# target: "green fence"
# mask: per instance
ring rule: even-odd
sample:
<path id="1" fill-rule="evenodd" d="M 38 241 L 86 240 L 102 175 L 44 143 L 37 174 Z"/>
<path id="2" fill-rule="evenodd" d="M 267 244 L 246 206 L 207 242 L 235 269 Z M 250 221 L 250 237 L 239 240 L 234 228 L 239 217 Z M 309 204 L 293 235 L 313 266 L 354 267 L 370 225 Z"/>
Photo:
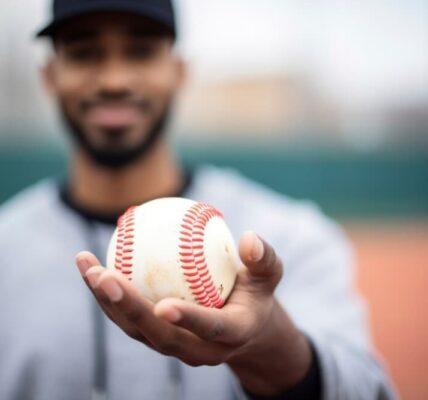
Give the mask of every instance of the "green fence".
<path id="1" fill-rule="evenodd" d="M 195 165 L 205 162 L 237 168 L 248 176 L 277 190 L 297 198 L 313 199 L 326 211 L 336 216 L 400 216 L 423 217 L 428 216 L 428 153 L 415 151 L 407 153 L 394 152 L 362 154 L 334 151 L 291 151 L 278 146 L 269 146 L 261 148 L 244 148 L 233 144 L 227 148 L 200 146 L 187 146 L 179 151 L 188 164 Z M 23 188 L 32 183 L 47 176 L 63 177 L 66 170 L 66 163 L 62 153 L 58 150 L 43 148 L 24 148 L 2 147 L 0 151 L 0 202 L 4 201 Z"/>

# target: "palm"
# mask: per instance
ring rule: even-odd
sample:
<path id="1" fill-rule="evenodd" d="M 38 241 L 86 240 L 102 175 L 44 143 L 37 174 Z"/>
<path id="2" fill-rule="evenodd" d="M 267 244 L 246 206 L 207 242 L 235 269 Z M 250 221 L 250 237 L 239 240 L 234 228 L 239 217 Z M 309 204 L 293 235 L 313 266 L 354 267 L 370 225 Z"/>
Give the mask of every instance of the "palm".
<path id="1" fill-rule="evenodd" d="M 273 291 L 281 275 L 282 267 L 271 248 L 265 245 L 267 256 L 257 262 L 251 261 L 251 244 L 242 239 L 240 246 L 241 258 L 246 265 L 242 265 L 239 269 L 235 286 L 225 306 L 221 309 L 208 308 L 177 299 L 164 299 L 156 305 L 149 301 L 128 281 L 118 273 L 94 265 L 99 265 L 97 258 L 87 252 L 77 256 L 85 259 L 85 264 L 94 266 L 85 273 L 85 279 L 103 310 L 125 333 L 162 353 L 176 357 L 191 365 L 216 365 L 224 362 L 242 351 L 261 335 L 264 327 L 271 315 L 275 303 Z"/>

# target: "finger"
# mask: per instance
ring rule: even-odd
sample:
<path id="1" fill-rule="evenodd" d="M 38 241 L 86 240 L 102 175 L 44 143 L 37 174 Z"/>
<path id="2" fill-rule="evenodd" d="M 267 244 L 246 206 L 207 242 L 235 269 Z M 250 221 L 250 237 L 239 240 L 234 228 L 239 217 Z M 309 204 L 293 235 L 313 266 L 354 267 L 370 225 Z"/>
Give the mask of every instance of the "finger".
<path id="1" fill-rule="evenodd" d="M 97 265 L 89 268 L 83 276 L 82 276 L 89 289 L 94 293 L 94 288 L 96 288 L 98 279 L 105 270 L 105 268 L 99 265 Z"/>
<path id="2" fill-rule="evenodd" d="M 103 273 L 107 270 L 103 267 L 98 265 L 99 266 L 94 266 L 89 268 L 83 276 L 84 281 L 94 296 L 96 300 L 100 306 L 109 318 L 113 320 L 111 312 L 109 308 L 110 304 L 110 300 L 105 292 L 98 290 L 98 282 Z M 94 261 L 99 261 L 95 258 L 94 256 Z"/>
<path id="3" fill-rule="evenodd" d="M 146 298 L 127 280 L 117 271 L 105 271 L 99 278 L 96 285 L 105 293 L 111 303 L 115 305 L 131 322 L 138 323 L 145 314 L 153 309 L 153 303 Z"/>
<path id="4" fill-rule="evenodd" d="M 96 296 L 100 301 L 104 310 L 108 310 L 110 318 L 123 330 L 130 336 L 148 344 L 162 354 L 171 355 L 188 360 L 205 360 L 209 363 L 215 363 L 224 352 L 223 347 L 217 347 L 205 342 L 194 334 L 157 317 L 154 312 L 154 304 L 146 298 L 127 280 L 123 278 L 121 274 L 116 271 L 108 271 L 104 270 L 99 276 L 93 287 Z M 87 272 L 90 280 L 91 274 L 97 275 L 98 271 L 92 269 Z"/>
<path id="5" fill-rule="evenodd" d="M 109 308 L 110 303 L 108 298 L 106 294 L 98 290 L 98 281 L 100 277 L 106 269 L 100 266 L 96 266 L 90 268 L 87 272 L 83 278 L 86 284 L 91 291 L 95 298 L 95 299 L 104 312 L 109 318 L 113 320 L 112 314 Z"/>
<path id="6" fill-rule="evenodd" d="M 240 241 L 239 248 L 240 257 L 247 268 L 251 277 L 256 281 L 262 283 L 267 283 L 275 287 L 281 279 L 283 270 L 282 263 L 272 247 L 252 231 L 248 231 L 243 234 Z"/>
<path id="7" fill-rule="evenodd" d="M 75 261 L 78 268 L 82 276 L 85 276 L 86 273 L 91 267 L 96 266 L 100 266 L 101 264 L 99 260 L 97 259 L 95 255 L 87 251 L 86 251 L 78 253 L 75 260 Z"/>
<path id="8" fill-rule="evenodd" d="M 154 311 L 156 316 L 192 332 L 203 340 L 231 345 L 240 345 L 247 340 L 253 330 L 254 322 L 249 319 L 250 313 L 234 312 L 228 312 L 224 309 L 208 308 L 178 299 L 164 299 L 155 306 Z"/>
<path id="9" fill-rule="evenodd" d="M 83 278 L 85 282 L 99 304 L 103 309 L 104 312 L 111 318 L 111 311 L 109 308 L 110 304 L 110 300 L 105 292 L 99 289 L 99 283 L 100 278 L 106 271 L 104 267 L 98 266 L 94 266 L 89 269 Z"/>
<path id="10" fill-rule="evenodd" d="M 152 302 L 142 295 L 128 280 L 124 279 L 122 275 L 116 271 L 106 271 L 98 278 L 96 291 L 101 297 L 106 296 L 108 304 L 107 306 L 110 311 L 113 320 L 126 332 L 138 330 L 141 336 L 145 338 L 155 347 L 162 347 L 164 343 L 170 343 L 174 342 L 171 330 L 172 326 L 164 321 L 159 319 L 154 315 L 153 310 L 154 306 Z M 179 351 L 178 344 L 171 345 L 171 349 L 167 349 L 164 351 Z"/>
<path id="11" fill-rule="evenodd" d="M 104 275 L 108 275 L 109 273 L 105 268 L 97 266 L 89 269 L 84 278 L 88 286 L 91 290 L 98 303 L 106 315 L 131 337 L 144 343 L 150 346 L 151 345 L 147 339 L 128 321 L 125 315 L 117 311 L 114 304 L 115 301 L 121 297 L 121 289 L 116 287 L 114 282 L 112 286 L 108 281 L 103 280 Z"/>

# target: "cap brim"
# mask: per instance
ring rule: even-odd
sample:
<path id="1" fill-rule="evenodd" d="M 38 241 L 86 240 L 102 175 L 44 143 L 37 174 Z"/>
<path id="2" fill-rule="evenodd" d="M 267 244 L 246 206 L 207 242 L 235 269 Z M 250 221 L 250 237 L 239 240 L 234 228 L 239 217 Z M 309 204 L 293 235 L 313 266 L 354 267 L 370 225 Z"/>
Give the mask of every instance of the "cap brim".
<path id="1" fill-rule="evenodd" d="M 139 4 L 134 1 L 121 0 L 120 3 L 117 1 L 93 1 L 89 4 L 71 9 L 57 17 L 49 24 L 41 30 L 37 32 L 35 36 L 38 38 L 45 37 L 52 37 L 60 26 L 67 21 L 73 18 L 96 12 L 107 12 L 112 11 L 127 12 L 149 18 L 161 24 L 175 36 L 176 34 L 176 29 L 174 20 L 168 14 L 149 6 L 150 5 Z"/>

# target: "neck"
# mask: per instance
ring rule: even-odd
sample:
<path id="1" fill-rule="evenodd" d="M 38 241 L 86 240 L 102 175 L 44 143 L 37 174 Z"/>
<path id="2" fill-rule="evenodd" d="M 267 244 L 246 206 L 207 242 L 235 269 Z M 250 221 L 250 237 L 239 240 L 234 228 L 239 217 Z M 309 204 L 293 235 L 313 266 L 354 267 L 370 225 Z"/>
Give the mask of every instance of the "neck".
<path id="1" fill-rule="evenodd" d="M 179 191 L 183 184 L 183 174 L 168 145 L 166 140 L 159 140 L 153 147 L 149 153 L 129 166 L 116 170 L 106 168 L 95 164 L 82 150 L 78 150 L 73 154 L 71 169 L 71 181 L 70 194 L 74 202 L 80 206 L 98 213 L 111 214 L 120 212 L 132 205 L 138 205 L 149 200 L 170 195 Z"/>

